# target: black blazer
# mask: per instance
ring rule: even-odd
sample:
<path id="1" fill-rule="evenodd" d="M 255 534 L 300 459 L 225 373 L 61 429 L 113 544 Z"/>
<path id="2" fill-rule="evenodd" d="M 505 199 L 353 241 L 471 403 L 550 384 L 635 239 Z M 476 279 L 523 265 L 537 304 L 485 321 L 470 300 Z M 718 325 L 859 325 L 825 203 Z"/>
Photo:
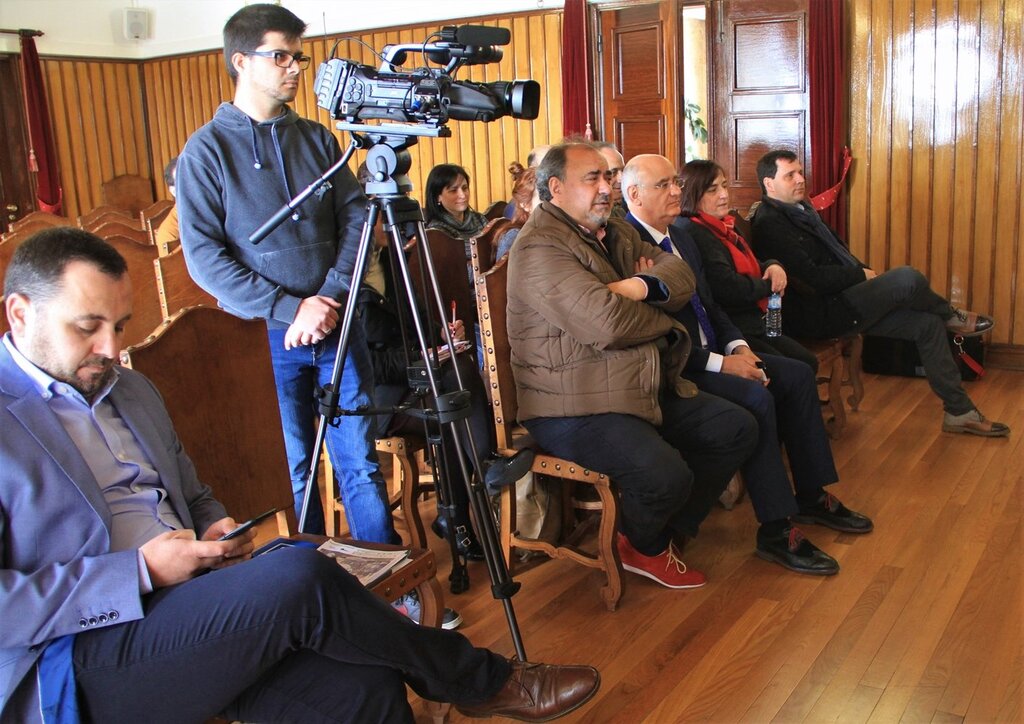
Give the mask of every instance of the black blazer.
<path id="1" fill-rule="evenodd" d="M 753 248 L 758 258 L 774 257 L 785 266 L 788 282 L 783 309 L 783 332 L 790 336 L 816 338 L 830 337 L 856 330 L 860 321 L 859 316 L 841 295 L 842 291 L 865 280 L 863 267 L 844 266 L 821 240 L 811 226 L 797 225 L 780 209 L 779 202 L 764 197 L 753 218 Z"/>
<path id="2" fill-rule="evenodd" d="M 701 258 L 695 243 L 686 229 L 674 222 L 668 230 L 673 245 L 693 271 L 696 279 L 697 291 L 708 315 L 718 343 L 721 348 L 717 351 L 722 354 L 726 345 L 731 342 L 744 339 L 743 335 L 720 306 L 716 303 L 710 286 L 704 276 Z M 692 350 L 683 369 L 688 372 L 705 371 L 710 352 L 699 345 L 700 338 L 699 325 L 691 304 L 687 304 L 672 316 L 685 325 L 693 343 Z M 656 243 L 644 226 L 630 212 L 625 219 L 636 228 L 644 240 L 652 244 Z"/>
<path id="3" fill-rule="evenodd" d="M 683 216 L 676 223 L 687 231 L 698 248 L 704 268 L 704 273 L 718 303 L 743 334 L 750 337 L 764 335 L 764 315 L 757 303 L 771 293 L 771 280 L 752 278 L 737 271 L 729 251 L 710 229 Z M 760 263 L 761 272 L 770 264 L 777 263 L 773 258 Z"/>

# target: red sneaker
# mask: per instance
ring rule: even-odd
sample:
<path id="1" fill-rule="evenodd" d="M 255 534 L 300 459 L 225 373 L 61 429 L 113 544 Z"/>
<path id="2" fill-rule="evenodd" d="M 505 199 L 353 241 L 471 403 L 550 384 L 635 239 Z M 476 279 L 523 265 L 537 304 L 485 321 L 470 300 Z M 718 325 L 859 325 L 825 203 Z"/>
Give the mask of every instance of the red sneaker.
<path id="1" fill-rule="evenodd" d="M 673 543 L 669 544 L 665 551 L 655 556 L 646 556 L 637 551 L 621 532 L 617 537 L 617 549 L 624 569 L 649 578 L 669 588 L 678 589 L 698 588 L 706 584 L 706 577 L 702 572 L 687 568 L 686 564 L 679 558 Z"/>

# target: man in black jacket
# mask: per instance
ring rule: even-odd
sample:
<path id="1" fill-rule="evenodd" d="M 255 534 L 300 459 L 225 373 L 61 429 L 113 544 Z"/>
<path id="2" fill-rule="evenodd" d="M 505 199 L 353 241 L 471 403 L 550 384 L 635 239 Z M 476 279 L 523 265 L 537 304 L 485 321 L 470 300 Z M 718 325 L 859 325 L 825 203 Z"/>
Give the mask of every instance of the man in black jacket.
<path id="1" fill-rule="evenodd" d="M 906 266 L 879 273 L 861 263 L 819 216 L 807 200 L 802 166 L 794 153 L 774 150 L 758 161 L 757 171 L 764 195 L 753 219 L 753 246 L 759 258 L 777 258 L 786 268 L 790 283 L 786 295 L 785 333 L 798 337 L 822 338 L 857 332 L 878 336 L 914 340 L 930 385 L 945 407 L 942 431 L 994 437 L 1008 436 L 1009 426 L 984 418 L 962 387 L 960 374 L 948 346 L 947 330 L 966 336 L 981 335 L 993 326 L 992 318 L 957 309 L 930 288 L 928 279 L 915 268 Z"/>

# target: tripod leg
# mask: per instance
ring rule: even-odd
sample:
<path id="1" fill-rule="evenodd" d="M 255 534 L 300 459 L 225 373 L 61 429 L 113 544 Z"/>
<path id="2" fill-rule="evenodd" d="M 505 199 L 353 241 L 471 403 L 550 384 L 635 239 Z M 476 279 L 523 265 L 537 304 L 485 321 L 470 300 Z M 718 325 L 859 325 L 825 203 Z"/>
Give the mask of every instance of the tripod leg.
<path id="1" fill-rule="evenodd" d="M 526 655 L 511 599 L 520 585 L 512 579 L 501 552 L 494 515 L 484 488 L 481 457 L 473 441 L 466 413 L 460 417 L 454 414 L 438 419 L 453 437 L 458 465 L 466 485 L 491 581 L 492 595 L 502 602 L 517 655 L 526 661 Z M 422 260 L 421 268 L 430 282 L 423 285 L 427 297 L 428 315 L 437 321 L 446 319 L 446 309 L 438 287 L 437 276 L 418 205 L 415 201 L 403 196 L 394 198 L 386 197 L 381 200 L 393 238 L 391 244 L 394 259 L 401 272 L 409 306 L 421 347 L 424 360 L 431 358 L 425 326 L 420 316 L 408 262 L 403 254 L 396 251 L 402 249 L 404 241 L 399 225 L 403 223 L 405 229 L 414 228 L 417 252 Z M 426 364 L 426 370 L 432 392 L 440 405 L 440 392 L 434 365 Z M 439 324 L 441 334 L 450 351 L 455 349 L 450 328 L 445 324 Z M 460 391 L 465 391 L 466 387 L 456 365 L 455 376 Z M 463 436 L 455 433 L 457 424 L 466 432 Z M 463 439 L 469 444 L 468 456 L 463 450 Z M 467 464 L 467 459 L 472 465 L 472 471 Z"/>
<path id="2" fill-rule="evenodd" d="M 460 551 L 457 526 L 456 522 L 458 518 L 454 497 L 450 485 L 450 467 L 447 461 L 440 431 L 427 437 L 431 452 L 431 461 L 434 468 L 438 515 L 439 519 L 444 521 L 442 528 L 450 549 L 452 560 L 452 568 L 449 575 L 450 589 L 453 594 L 459 594 L 468 589 L 470 583 L 465 557 Z"/>

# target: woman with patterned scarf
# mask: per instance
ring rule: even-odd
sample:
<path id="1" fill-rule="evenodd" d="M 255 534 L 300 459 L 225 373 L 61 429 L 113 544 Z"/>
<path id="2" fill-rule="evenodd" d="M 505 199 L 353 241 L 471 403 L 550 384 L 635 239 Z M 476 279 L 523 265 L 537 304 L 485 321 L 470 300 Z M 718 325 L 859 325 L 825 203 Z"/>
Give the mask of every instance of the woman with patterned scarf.
<path id="1" fill-rule="evenodd" d="M 715 299 L 742 333 L 755 352 L 781 355 L 805 362 L 817 373 L 818 364 L 816 356 L 791 337 L 782 336 L 769 338 L 765 334 L 764 318 L 768 297 L 773 292 L 784 294 L 787 282 L 785 270 L 776 260 L 758 261 L 746 240 L 734 230 L 734 219 L 730 214 L 730 197 L 723 170 L 716 162 L 697 159 L 686 164 L 681 173 L 681 215 L 689 218 L 683 221 L 701 253 L 705 274 Z"/>

